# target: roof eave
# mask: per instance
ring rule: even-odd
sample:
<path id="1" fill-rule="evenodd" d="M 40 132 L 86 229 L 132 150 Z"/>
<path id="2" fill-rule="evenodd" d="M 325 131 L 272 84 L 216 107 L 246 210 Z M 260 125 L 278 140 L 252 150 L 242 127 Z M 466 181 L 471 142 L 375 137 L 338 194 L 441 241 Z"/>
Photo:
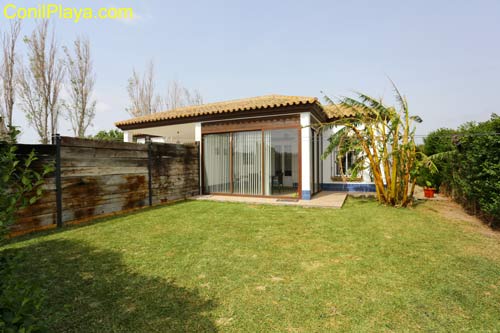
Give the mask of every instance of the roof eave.
<path id="1" fill-rule="evenodd" d="M 174 118 L 170 118 L 150 120 L 146 120 L 141 122 L 127 123 L 127 121 L 121 122 L 116 122 L 114 125 L 122 130 L 128 130 L 164 126 L 196 122 L 206 120 L 222 120 L 239 117 L 252 116 L 276 115 L 303 112 L 311 112 L 315 115 L 322 121 L 326 120 L 327 116 L 318 100 L 310 103 L 298 103 L 291 105 L 275 107 L 269 107 L 249 108 L 244 110 L 228 112 L 217 112 L 201 114 L 193 116 L 182 116 Z M 275 109 L 271 113 L 269 109 Z"/>

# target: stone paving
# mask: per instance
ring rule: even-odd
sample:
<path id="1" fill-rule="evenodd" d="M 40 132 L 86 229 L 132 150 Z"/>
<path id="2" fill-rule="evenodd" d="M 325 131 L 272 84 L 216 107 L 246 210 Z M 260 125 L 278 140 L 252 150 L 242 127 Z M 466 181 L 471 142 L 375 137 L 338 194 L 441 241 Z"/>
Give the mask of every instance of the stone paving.
<path id="1" fill-rule="evenodd" d="M 311 200 L 288 199 L 282 198 L 249 197 L 237 196 L 213 195 L 202 195 L 194 197 L 195 200 L 207 200 L 223 202 L 237 202 L 253 204 L 289 205 L 290 206 L 315 207 L 324 208 L 341 208 L 348 194 L 344 192 L 337 192 L 321 191 L 321 192 L 313 196 Z"/>

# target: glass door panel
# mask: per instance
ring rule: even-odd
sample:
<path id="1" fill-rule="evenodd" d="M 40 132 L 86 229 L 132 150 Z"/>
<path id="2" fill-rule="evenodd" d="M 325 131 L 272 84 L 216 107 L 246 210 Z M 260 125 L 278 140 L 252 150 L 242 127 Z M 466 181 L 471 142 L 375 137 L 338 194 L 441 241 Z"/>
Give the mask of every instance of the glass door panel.
<path id="1" fill-rule="evenodd" d="M 298 196 L 299 176 L 298 133 L 298 129 L 285 129 L 281 130 L 270 130 L 264 131 L 264 194 L 266 195 L 294 197 Z"/>
<path id="2" fill-rule="evenodd" d="M 232 148 L 233 170 L 233 193 L 237 194 L 256 195 L 262 195 L 262 131 L 248 131 L 246 132 L 236 132 L 232 134 L 232 138 L 233 144 Z"/>
<path id="3" fill-rule="evenodd" d="M 313 187 L 313 193 L 316 193 L 320 191 L 322 173 L 321 170 L 322 159 L 321 161 L 322 143 L 322 137 L 321 132 L 312 129 L 312 165 Z"/>
<path id="4" fill-rule="evenodd" d="M 204 188 L 204 193 L 230 193 L 230 137 L 229 133 L 224 133 L 222 134 L 209 134 L 203 136 L 203 166 Z"/>

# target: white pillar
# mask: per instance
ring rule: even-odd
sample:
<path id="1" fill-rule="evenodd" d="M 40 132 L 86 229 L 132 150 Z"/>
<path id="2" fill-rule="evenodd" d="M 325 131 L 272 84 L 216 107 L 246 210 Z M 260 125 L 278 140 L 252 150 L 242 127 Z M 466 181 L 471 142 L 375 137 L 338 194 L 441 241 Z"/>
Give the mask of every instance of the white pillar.
<path id="1" fill-rule="evenodd" d="M 133 142 L 133 137 L 132 133 L 131 133 L 128 131 L 124 131 L 124 136 L 123 141 L 126 142 Z"/>
<path id="2" fill-rule="evenodd" d="M 201 122 L 197 122 L 196 124 L 195 122 L 195 142 L 197 142 L 199 146 L 199 153 L 200 151 L 199 159 L 199 167 L 200 165 L 199 171 L 200 169 L 199 176 L 199 194 L 203 194 L 202 174 L 202 167 L 201 169 L 202 163 L 202 158 L 201 154 L 202 150 L 202 127 Z"/>
<path id="3" fill-rule="evenodd" d="M 196 124 L 195 122 L 195 141 L 197 142 L 201 142 L 202 136 L 201 126 L 201 122 L 197 122 Z"/>
<path id="4" fill-rule="evenodd" d="M 302 200 L 310 200 L 312 195 L 311 190 L 311 158 L 312 160 L 311 151 L 311 117 L 309 112 L 302 112 L 300 115 L 301 135 L 301 170 L 302 176 L 301 180 L 302 192 Z"/>

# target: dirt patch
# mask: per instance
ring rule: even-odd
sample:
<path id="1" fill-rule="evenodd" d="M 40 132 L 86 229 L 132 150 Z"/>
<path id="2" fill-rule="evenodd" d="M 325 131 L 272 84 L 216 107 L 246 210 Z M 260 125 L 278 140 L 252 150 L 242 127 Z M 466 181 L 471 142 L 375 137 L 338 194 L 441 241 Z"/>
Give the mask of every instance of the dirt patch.
<path id="1" fill-rule="evenodd" d="M 437 213 L 444 218 L 451 221 L 463 221 L 467 222 L 469 227 L 482 234 L 489 237 L 495 238 L 500 240 L 500 230 L 494 230 L 489 227 L 482 221 L 478 218 L 474 216 L 469 214 L 464 210 L 462 206 L 448 198 L 441 195 L 438 200 L 431 199 L 426 201 L 422 207 L 423 209 L 430 210 Z"/>

